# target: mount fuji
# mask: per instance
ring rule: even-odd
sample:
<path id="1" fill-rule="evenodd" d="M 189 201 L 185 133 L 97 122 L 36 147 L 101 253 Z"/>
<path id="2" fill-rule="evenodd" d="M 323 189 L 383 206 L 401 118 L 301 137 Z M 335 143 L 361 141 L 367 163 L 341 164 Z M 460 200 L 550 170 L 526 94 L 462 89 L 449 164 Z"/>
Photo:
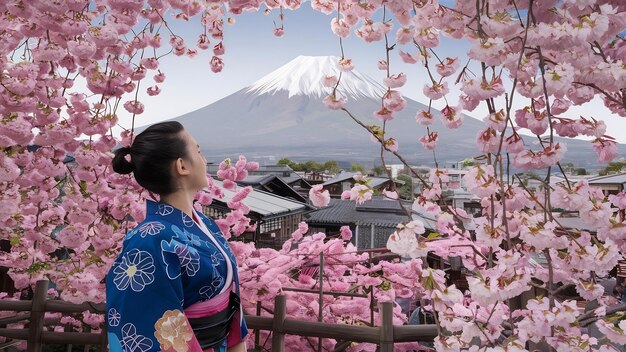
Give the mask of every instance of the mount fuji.
<path id="1" fill-rule="evenodd" d="M 251 159 L 272 155 L 278 158 L 285 157 L 298 161 L 313 159 L 318 161 L 333 160 L 371 165 L 379 163 L 380 147 L 378 143 L 373 143 L 367 131 L 358 125 L 343 111 L 331 110 L 321 102 L 332 90 L 322 85 L 322 78 L 327 75 L 339 75 L 337 64 L 339 58 L 326 56 L 315 57 L 299 56 L 251 85 L 207 106 L 175 118 L 185 126 L 196 138 L 204 154 L 213 161 L 242 154 Z M 386 88 L 375 80 L 354 70 L 343 73 L 338 90 L 348 101 L 346 108 L 367 125 L 380 125 L 380 121 L 373 117 L 373 112 L 380 109 L 380 102 Z M 415 121 L 417 111 L 428 109 L 426 105 L 405 97 L 407 104 L 404 110 L 394 114 L 394 119 L 387 124 L 388 135 L 398 139 L 401 154 L 411 163 L 432 164 L 432 153 L 423 149 L 417 139 L 427 134 L 426 128 Z M 439 132 L 437 155 L 439 162 L 456 161 L 479 154 L 475 142 L 476 135 L 484 125 L 481 121 L 467 116 L 462 127 L 455 130 L 447 129 L 437 117 L 430 129 Z M 568 155 L 579 166 L 592 166 L 596 158 L 589 142 L 568 139 Z"/>

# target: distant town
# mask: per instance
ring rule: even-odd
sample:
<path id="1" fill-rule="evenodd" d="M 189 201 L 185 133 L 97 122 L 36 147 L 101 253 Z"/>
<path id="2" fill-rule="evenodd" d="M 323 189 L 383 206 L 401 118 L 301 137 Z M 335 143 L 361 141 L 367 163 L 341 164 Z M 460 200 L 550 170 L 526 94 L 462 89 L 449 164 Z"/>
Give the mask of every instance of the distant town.
<path id="1" fill-rule="evenodd" d="M 270 165 L 261 165 L 257 171 L 251 172 L 244 181 L 239 182 L 239 186 L 251 186 L 254 190 L 245 201 L 251 210 L 248 216 L 258 225 L 255 233 L 244 234 L 244 240 L 254 241 L 260 246 L 280 248 L 302 220 L 308 222 L 310 233 L 323 232 L 330 236 L 339 236 L 341 226 L 349 225 L 354 235 L 351 240 L 358 249 L 384 248 L 390 235 L 395 231 L 397 224 L 412 219 L 420 219 L 432 232 L 436 227 L 436 220 L 429 214 L 420 213 L 412 209 L 413 200 L 422 190 L 423 184 L 416 174 L 426 181 L 433 167 L 428 166 L 411 166 L 411 173 L 405 165 L 393 164 L 369 168 L 359 164 L 342 163 L 332 160 L 321 162 L 314 161 L 296 162 L 288 158 L 282 158 Z M 590 185 L 600 188 L 605 195 L 616 194 L 624 190 L 626 183 L 626 161 L 610 162 L 604 169 L 592 172 L 568 162 L 562 166 L 566 175 L 555 173 L 550 176 L 549 186 L 553 187 L 567 178 L 571 183 L 586 180 Z M 474 216 L 480 216 L 482 209 L 479 198 L 466 189 L 463 178 L 474 163 L 471 159 L 439 164 L 439 170 L 448 174 L 449 181 L 442 185 L 443 201 Z M 365 175 L 369 185 L 374 191 L 373 199 L 360 205 L 353 201 L 340 199 L 342 192 L 349 190 L 355 185 L 354 175 L 360 174 Z M 515 174 L 515 183 L 523 182 L 525 190 L 539 192 L 546 187 L 545 176 L 529 172 Z M 330 193 L 331 201 L 327 207 L 315 208 L 308 199 L 308 193 L 312 186 L 320 183 Z M 205 211 L 210 215 L 219 217 L 225 215 L 229 210 L 226 204 L 235 193 L 225 190 L 225 198 L 214 202 Z M 566 227 L 579 228 L 592 232 L 596 229 L 585 228 L 577 213 L 558 212 L 559 223 Z M 396 189 L 399 196 L 398 201 L 385 198 L 381 192 L 386 189 Z M 208 174 L 216 175 L 218 164 L 208 163 Z"/>

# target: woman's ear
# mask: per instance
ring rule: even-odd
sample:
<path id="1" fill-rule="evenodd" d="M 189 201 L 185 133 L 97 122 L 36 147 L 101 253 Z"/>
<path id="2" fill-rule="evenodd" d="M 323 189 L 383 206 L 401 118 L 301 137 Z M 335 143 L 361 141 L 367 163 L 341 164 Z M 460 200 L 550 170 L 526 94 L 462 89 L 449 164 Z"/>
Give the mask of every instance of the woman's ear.
<path id="1" fill-rule="evenodd" d="M 176 174 L 182 176 L 188 175 L 192 172 L 191 171 L 189 163 L 182 158 L 178 158 L 175 162 L 174 166 Z"/>

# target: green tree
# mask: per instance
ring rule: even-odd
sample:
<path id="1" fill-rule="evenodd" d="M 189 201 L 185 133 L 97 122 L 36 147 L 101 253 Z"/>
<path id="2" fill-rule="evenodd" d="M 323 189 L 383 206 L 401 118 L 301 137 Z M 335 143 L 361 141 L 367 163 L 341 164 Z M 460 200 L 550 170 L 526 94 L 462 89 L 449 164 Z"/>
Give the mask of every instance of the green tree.
<path id="1" fill-rule="evenodd" d="M 381 166 L 374 166 L 374 169 L 373 167 L 372 171 L 375 176 L 380 176 L 384 174 L 385 172 L 384 168 Z"/>
<path id="2" fill-rule="evenodd" d="M 603 176 L 607 175 L 621 172 L 625 167 L 626 169 L 626 161 L 622 160 L 618 161 L 612 162 L 610 162 L 608 164 L 604 169 L 600 170 L 598 174 L 601 176 Z"/>
<path id="3" fill-rule="evenodd" d="M 314 171 L 316 172 L 320 172 L 324 170 L 324 165 L 312 160 L 309 160 L 302 164 L 301 163 L 303 171 L 310 172 Z"/>
<path id="4" fill-rule="evenodd" d="M 476 165 L 476 162 L 474 160 L 470 159 L 466 159 L 462 161 L 461 167 L 463 168 L 470 167 Z"/>
<path id="5" fill-rule="evenodd" d="M 277 163 L 279 165 L 289 166 L 290 167 L 295 170 L 294 166 L 298 164 L 297 163 L 291 160 L 286 157 L 282 157 Z"/>
<path id="6" fill-rule="evenodd" d="M 413 183 L 412 179 L 409 175 L 403 174 L 399 174 L 397 178 L 398 180 L 403 182 L 403 184 L 399 186 L 398 187 L 397 191 L 400 198 L 408 200 L 412 200 L 413 198 Z"/>
<path id="7" fill-rule="evenodd" d="M 362 165 L 358 164 L 351 164 L 350 171 L 353 172 L 359 172 L 364 173 L 366 172 L 366 168 Z"/>
<path id="8" fill-rule="evenodd" d="M 584 168 L 577 168 L 574 170 L 574 174 L 577 175 L 588 175 L 588 173 L 586 169 Z"/>
<path id="9" fill-rule="evenodd" d="M 340 169 L 338 164 L 337 161 L 333 160 L 328 160 L 330 161 L 326 161 L 323 165 L 324 170 L 329 172 L 330 173 L 334 174 L 339 173 Z"/>

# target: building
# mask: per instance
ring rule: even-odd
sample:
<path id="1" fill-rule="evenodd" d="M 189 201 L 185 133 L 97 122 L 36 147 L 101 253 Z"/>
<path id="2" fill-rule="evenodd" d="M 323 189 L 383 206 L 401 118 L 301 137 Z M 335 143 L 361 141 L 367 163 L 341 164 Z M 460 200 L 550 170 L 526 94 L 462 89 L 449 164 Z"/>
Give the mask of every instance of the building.
<path id="1" fill-rule="evenodd" d="M 467 213 L 472 215 L 476 217 L 482 215 L 482 211 L 481 198 L 468 191 L 463 188 L 458 188 L 456 189 L 449 189 L 442 191 L 442 196 L 446 204 L 450 204 L 454 208 L 464 209 Z"/>
<path id="2" fill-rule="evenodd" d="M 271 175 L 276 177 L 285 184 L 290 187 L 303 197 L 306 198 L 311 187 L 311 184 L 298 173 L 296 172 L 288 166 L 284 165 L 266 165 L 260 166 L 258 170 L 248 172 L 248 177 L 242 182 L 252 185 L 256 183 L 277 183 L 271 179 L 263 179 L 258 176 L 267 176 Z M 215 178 L 220 165 L 211 163 L 207 165 L 207 172 Z"/>
<path id="3" fill-rule="evenodd" d="M 362 204 L 358 204 L 354 201 L 337 199 L 332 199 L 327 207 L 311 211 L 305 215 L 305 221 L 309 224 L 309 233 L 323 232 L 330 236 L 338 236 L 340 227 L 345 225 L 349 226 L 353 233 L 352 242 L 358 249 L 385 248 L 390 235 L 395 231 L 398 224 L 410 221 L 409 217 L 398 201 L 381 198 L 375 198 Z M 410 203 L 403 206 L 410 210 Z"/>
<path id="4" fill-rule="evenodd" d="M 355 186 L 356 182 L 353 177 L 359 173 L 357 173 L 344 171 L 322 184 L 324 189 L 328 190 L 331 197 L 334 198 L 340 198 L 342 193 L 349 190 Z M 369 186 L 375 191 L 380 192 L 384 189 L 390 189 L 392 181 L 387 178 L 377 177 L 365 176 Z"/>
<path id="5" fill-rule="evenodd" d="M 251 210 L 247 215 L 257 227 L 255 232 L 251 233 L 243 233 L 243 241 L 254 241 L 257 247 L 269 247 L 279 249 L 282 245 L 298 227 L 298 225 L 303 219 L 303 215 L 311 209 L 312 207 L 303 202 L 276 195 L 261 189 L 254 189 L 242 202 Z M 236 193 L 222 187 L 222 183 L 218 180 L 213 180 L 214 184 L 220 187 L 224 194 L 224 198 L 220 199 L 214 198 L 212 204 L 203 209 L 205 214 L 217 219 L 225 217 L 231 210 L 227 206 L 228 202 L 233 198 Z"/>
<path id="6" fill-rule="evenodd" d="M 602 189 L 603 193 L 606 195 L 617 194 L 625 190 L 626 182 L 626 173 L 621 173 L 617 174 L 603 176 L 600 176 L 589 179 L 589 185 L 595 187 Z"/>
<path id="7" fill-rule="evenodd" d="M 242 181 L 238 181 L 237 184 L 241 186 L 250 186 L 256 189 L 265 191 L 278 196 L 292 199 L 299 202 L 306 203 L 307 199 L 304 195 L 298 192 L 283 181 L 283 179 L 277 176 L 269 174 L 271 175 L 255 175 L 249 176 Z"/>

